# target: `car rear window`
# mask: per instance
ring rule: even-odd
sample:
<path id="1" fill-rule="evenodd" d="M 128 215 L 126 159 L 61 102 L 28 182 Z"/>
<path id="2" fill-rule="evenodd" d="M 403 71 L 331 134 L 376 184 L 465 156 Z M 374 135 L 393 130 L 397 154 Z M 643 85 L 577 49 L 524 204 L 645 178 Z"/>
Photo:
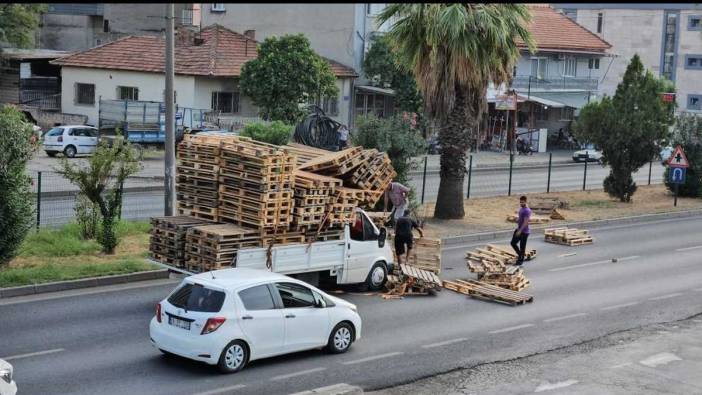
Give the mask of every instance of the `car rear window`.
<path id="1" fill-rule="evenodd" d="M 46 135 L 49 136 L 58 136 L 63 134 L 64 129 L 62 128 L 53 128 L 49 131 L 48 131 Z"/>
<path id="2" fill-rule="evenodd" d="M 181 308 L 187 311 L 204 312 L 219 312 L 223 304 L 225 297 L 225 293 L 221 291 L 210 289 L 198 284 L 185 283 L 174 293 L 169 297 L 168 302 L 176 307 Z"/>

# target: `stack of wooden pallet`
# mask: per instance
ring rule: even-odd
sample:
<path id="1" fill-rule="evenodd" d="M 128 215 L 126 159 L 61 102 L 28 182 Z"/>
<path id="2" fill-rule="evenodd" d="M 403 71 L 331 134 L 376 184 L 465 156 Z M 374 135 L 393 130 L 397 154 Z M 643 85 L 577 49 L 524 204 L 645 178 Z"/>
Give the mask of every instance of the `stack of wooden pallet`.
<path id="1" fill-rule="evenodd" d="M 179 214 L 213 221 L 217 220 L 218 196 L 218 183 L 219 167 L 218 163 L 220 142 L 233 139 L 220 136 L 196 136 L 186 135 L 178 148 L 178 163 L 176 167 L 177 179 L 176 189 L 177 193 L 177 205 Z"/>
<path id="2" fill-rule="evenodd" d="M 157 217 L 151 218 L 150 243 L 149 248 L 152 259 L 164 263 L 180 268 L 185 268 L 185 255 L 186 233 L 189 228 L 210 223 L 209 221 L 187 216 L 176 216 L 174 217 Z"/>
<path id="3" fill-rule="evenodd" d="M 593 239 L 587 230 L 581 230 L 574 228 L 561 227 L 563 228 L 552 228 L 544 230 L 545 240 L 546 242 L 571 246 L 575 246 L 589 244 L 593 243 Z"/>
<path id="4" fill-rule="evenodd" d="M 282 147 L 286 150 L 293 155 L 297 156 L 297 165 L 299 166 L 311 160 L 321 156 L 329 154 L 331 152 L 326 150 L 295 143 L 290 143 Z"/>
<path id="5" fill-rule="evenodd" d="M 509 290 L 504 288 L 474 280 L 457 280 L 453 281 L 443 281 L 443 287 L 472 297 L 514 305 L 524 304 L 533 301 L 533 296 L 522 292 Z"/>
<path id="6" fill-rule="evenodd" d="M 222 143 L 220 154 L 220 173 L 219 222 L 231 223 L 258 228 L 287 227 L 292 220 L 293 192 L 293 174 L 296 158 L 277 146 L 240 139 L 234 143 Z"/>
<path id="7" fill-rule="evenodd" d="M 374 206 L 383 196 L 385 191 L 397 174 L 392 166 L 390 159 L 386 153 L 381 153 L 376 150 L 366 150 L 366 160 L 351 173 L 348 176 L 346 180 L 347 185 L 353 185 L 366 191 L 366 198 L 365 203 L 370 207 Z"/>
<path id="8" fill-rule="evenodd" d="M 342 224 L 354 221 L 355 209 L 364 199 L 364 191 L 356 189 L 343 187 L 336 187 L 330 201 L 328 208 L 327 218 L 330 225 Z"/>
<path id="9" fill-rule="evenodd" d="M 317 157 L 306 162 L 299 166 L 299 169 L 320 174 L 332 176 L 342 175 L 361 165 L 362 159 L 361 155 L 363 151 L 363 147 L 353 147 L 337 152 L 330 152 L 324 155 Z"/>
<path id="10" fill-rule="evenodd" d="M 413 247 L 409 252 L 409 258 L 406 263 L 414 267 L 431 272 L 438 275 L 441 270 L 441 239 L 427 238 L 423 237 L 414 240 Z M 395 262 L 397 262 L 397 257 L 395 257 Z"/>
<path id="11" fill-rule="evenodd" d="M 318 230 L 322 223 L 329 204 L 337 188 L 341 187 L 342 183 L 340 179 L 324 176 L 313 173 L 295 169 L 294 174 L 295 178 L 294 201 L 294 207 L 292 215 L 292 221 L 294 229 L 307 230 L 314 228 Z"/>
<path id="12" fill-rule="evenodd" d="M 230 224 L 215 224 L 217 225 L 196 226 L 188 229 L 186 237 L 185 255 L 187 270 L 193 272 L 199 272 L 218 269 L 230 266 L 233 262 L 239 249 L 250 247 L 260 247 L 262 243 L 261 235 L 259 231 Z"/>
<path id="13" fill-rule="evenodd" d="M 474 251 L 468 251 L 466 255 L 466 260 L 469 271 L 477 274 L 479 280 L 484 283 L 498 286 L 516 291 L 526 288 L 529 284 L 529 280 L 525 277 L 521 268 L 514 266 L 507 266 L 516 263 L 517 257 L 516 253 L 504 247 L 489 244 L 484 248 L 478 248 Z M 530 260 L 534 258 L 536 254 L 536 250 L 531 250 L 527 252 L 525 259 Z"/>
<path id="14" fill-rule="evenodd" d="M 382 296 L 387 299 L 397 298 L 408 295 L 428 295 L 431 290 L 440 290 L 442 286 L 442 282 L 436 274 L 430 271 L 420 269 L 408 264 L 400 264 L 400 275 L 389 275 L 386 287 L 390 291 Z"/>
<path id="15" fill-rule="evenodd" d="M 489 272 L 482 274 L 478 274 L 478 280 L 483 283 L 497 286 L 515 291 L 519 291 L 529 286 L 530 282 L 524 275 L 522 268 L 515 266 L 506 266 L 503 272 Z"/>

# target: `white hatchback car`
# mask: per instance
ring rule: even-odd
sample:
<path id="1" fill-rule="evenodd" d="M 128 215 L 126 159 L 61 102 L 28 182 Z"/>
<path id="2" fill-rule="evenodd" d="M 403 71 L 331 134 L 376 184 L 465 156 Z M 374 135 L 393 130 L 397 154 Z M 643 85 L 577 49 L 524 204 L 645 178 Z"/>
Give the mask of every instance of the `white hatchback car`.
<path id="1" fill-rule="evenodd" d="M 0 395 L 15 395 L 17 392 L 17 387 L 15 382 L 13 379 L 13 369 L 12 365 L 5 361 L 0 358 Z"/>
<path id="2" fill-rule="evenodd" d="M 81 125 L 67 125 L 55 127 L 50 130 L 45 134 L 43 146 L 48 156 L 53 157 L 58 153 L 62 153 L 71 159 L 78 154 L 91 154 L 95 152 L 98 142 L 98 129 L 89 126 Z"/>
<path id="3" fill-rule="evenodd" d="M 230 373 L 240 371 L 249 361 L 289 353 L 324 347 L 332 353 L 345 353 L 353 342 L 361 338 L 361 320 L 355 305 L 330 295 L 308 284 L 284 275 L 256 269 L 232 268 L 198 274 L 185 278 L 169 296 L 156 305 L 156 316 L 150 321 L 150 337 L 154 346 L 166 354 L 173 354 L 218 366 L 222 372 Z"/>

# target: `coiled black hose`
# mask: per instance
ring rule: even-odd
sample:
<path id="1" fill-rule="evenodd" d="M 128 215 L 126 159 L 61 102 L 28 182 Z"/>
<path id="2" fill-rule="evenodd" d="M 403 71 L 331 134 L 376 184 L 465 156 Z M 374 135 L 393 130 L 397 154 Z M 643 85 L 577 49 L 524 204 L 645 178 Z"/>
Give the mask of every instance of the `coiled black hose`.
<path id="1" fill-rule="evenodd" d="M 338 150 L 339 142 L 338 130 L 341 124 L 326 116 L 323 110 L 317 106 L 309 106 L 311 113 L 306 119 L 296 126 L 293 136 L 293 141 L 298 143 L 313 147 L 334 151 Z"/>

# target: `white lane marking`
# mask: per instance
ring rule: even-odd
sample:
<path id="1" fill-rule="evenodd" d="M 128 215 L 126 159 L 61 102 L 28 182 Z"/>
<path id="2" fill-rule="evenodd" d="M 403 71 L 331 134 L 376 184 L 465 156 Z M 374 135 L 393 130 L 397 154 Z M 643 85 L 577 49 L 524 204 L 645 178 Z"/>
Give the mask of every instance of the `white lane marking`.
<path id="1" fill-rule="evenodd" d="M 643 360 L 639 361 L 639 363 L 650 367 L 655 367 L 659 365 L 663 365 L 675 361 L 679 361 L 683 359 L 671 353 L 665 352 L 663 353 L 656 354 L 647 358 Z"/>
<path id="2" fill-rule="evenodd" d="M 536 393 L 540 392 L 549 391 L 555 389 L 564 388 L 578 383 L 580 381 L 576 380 L 568 380 L 566 381 L 554 383 L 550 383 L 547 381 L 536 388 L 534 392 Z"/>
<path id="3" fill-rule="evenodd" d="M 7 360 L 12 360 L 31 357 L 45 355 L 65 351 L 65 349 L 61 348 L 59 349 L 54 349 L 36 352 L 23 354 L 14 355 L 12 356 L 2 357 L 2 359 Z"/>
<path id="4" fill-rule="evenodd" d="M 272 381 L 282 380 L 285 379 L 303 375 L 309 374 L 326 370 L 326 368 L 320 367 L 319 368 L 315 368 L 297 372 L 283 375 L 275 376 L 270 379 Z"/>
<path id="5" fill-rule="evenodd" d="M 348 365 L 360 363 L 371 361 L 379 359 L 387 358 L 395 356 L 403 355 L 405 353 L 403 352 L 393 352 L 391 353 L 383 354 L 369 357 L 351 361 L 343 362 L 341 364 Z"/>
<path id="6" fill-rule="evenodd" d="M 360 387 L 354 386 L 344 383 L 340 383 L 332 385 L 329 386 L 321 387 L 310 390 L 298 392 L 289 395 L 304 395 L 317 394 L 330 393 L 334 394 L 351 393 L 363 393 L 363 391 Z"/>
<path id="7" fill-rule="evenodd" d="M 628 303 L 610 306 L 599 309 L 604 311 L 608 310 L 611 310 L 626 307 L 633 306 L 638 304 L 638 302 L 630 302 L 632 303 Z"/>
<path id="8" fill-rule="evenodd" d="M 577 253 L 568 253 L 564 254 L 558 255 L 558 258 L 561 258 L 573 256 L 577 255 Z"/>
<path id="9" fill-rule="evenodd" d="M 488 332 L 490 333 L 488 334 L 495 334 L 507 332 L 521 329 L 536 326 L 533 324 L 524 324 L 516 326 L 500 329 Z"/>
<path id="10" fill-rule="evenodd" d="M 695 246 L 683 248 L 679 248 L 674 251 L 676 251 L 681 252 L 693 250 L 700 249 L 702 249 L 702 245 L 698 246 Z"/>
<path id="11" fill-rule="evenodd" d="M 651 298 L 647 299 L 650 301 L 654 301 L 667 299 L 683 295 L 682 293 L 671 293 L 673 294 L 669 294 Z"/>
<path id="12" fill-rule="evenodd" d="M 579 317 L 588 315 L 586 314 L 588 313 L 578 313 L 574 314 L 558 317 L 551 318 L 543 320 L 543 322 L 553 322 L 567 319 Z"/>
<path id="13" fill-rule="evenodd" d="M 633 363 L 629 362 L 621 364 L 612 366 L 611 365 L 610 369 L 616 369 L 633 365 Z"/>
<path id="14" fill-rule="evenodd" d="M 610 263 L 613 261 L 610 259 L 609 260 L 605 260 L 588 263 L 574 265 L 557 268 L 551 269 L 548 271 L 552 272 L 566 270 L 596 265 Z M 635 259 L 641 256 L 627 256 L 629 257 L 616 258 L 618 263 L 619 262 Z"/>
<path id="15" fill-rule="evenodd" d="M 239 389 L 246 387 L 247 386 L 242 384 L 239 384 L 228 387 L 220 388 L 204 392 L 201 392 L 194 395 L 208 395 L 223 394 L 223 393 Z"/>
<path id="16" fill-rule="evenodd" d="M 441 342 L 424 345 L 420 346 L 423 348 L 431 348 L 443 346 L 457 343 L 462 342 L 468 340 L 467 338 L 456 338 L 458 339 L 454 339 Z"/>

